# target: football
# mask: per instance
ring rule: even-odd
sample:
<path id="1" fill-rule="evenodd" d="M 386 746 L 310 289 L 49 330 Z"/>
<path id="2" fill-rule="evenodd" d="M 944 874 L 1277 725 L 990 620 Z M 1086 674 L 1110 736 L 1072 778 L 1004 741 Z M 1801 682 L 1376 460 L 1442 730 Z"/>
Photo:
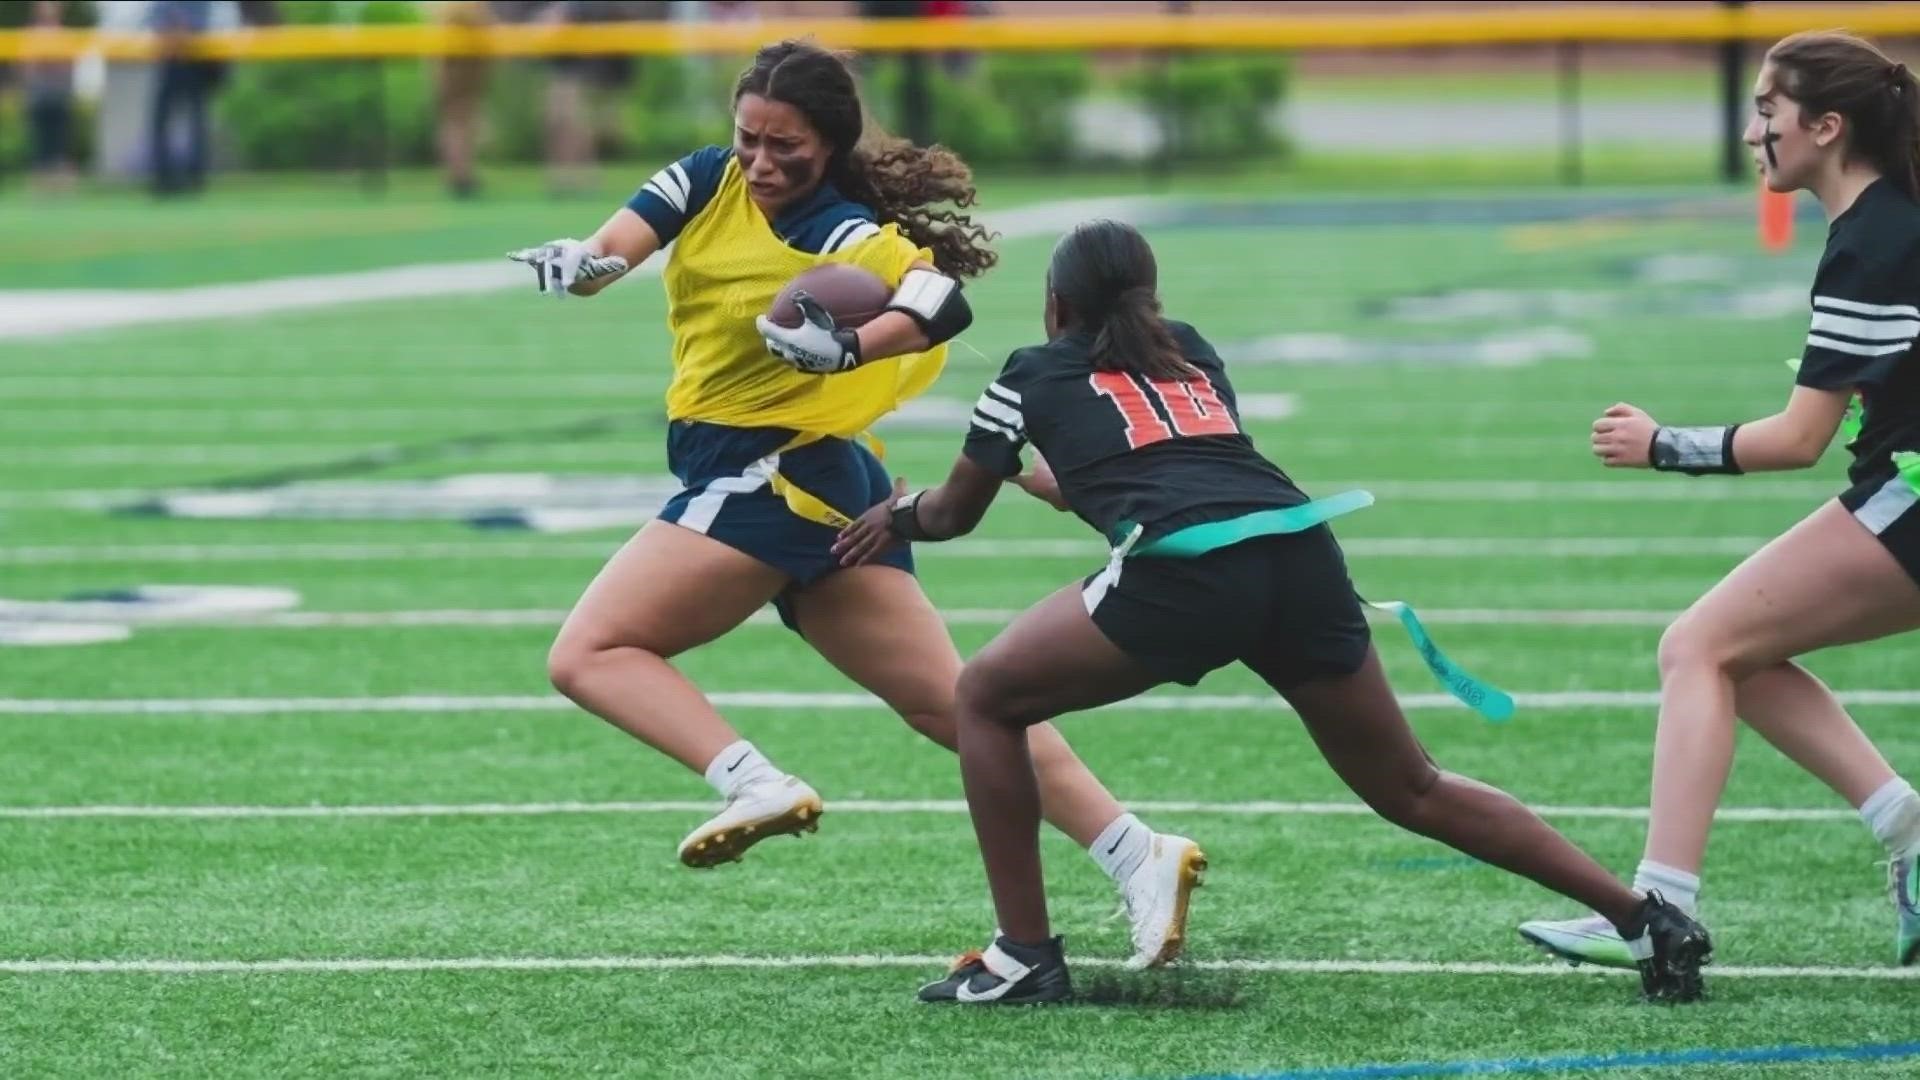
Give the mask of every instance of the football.
<path id="1" fill-rule="evenodd" d="M 766 317 L 776 325 L 789 328 L 800 326 L 802 316 L 792 297 L 799 291 L 808 294 L 834 317 L 837 326 L 851 328 L 860 326 L 883 312 L 894 291 L 881 277 L 859 267 L 846 264 L 828 263 L 808 270 L 790 280 L 775 298 Z"/>

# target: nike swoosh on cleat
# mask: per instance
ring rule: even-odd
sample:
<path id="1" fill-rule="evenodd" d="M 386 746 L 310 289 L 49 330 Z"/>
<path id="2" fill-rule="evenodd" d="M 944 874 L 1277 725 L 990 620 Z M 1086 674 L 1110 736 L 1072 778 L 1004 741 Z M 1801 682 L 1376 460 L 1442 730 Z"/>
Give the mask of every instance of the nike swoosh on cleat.
<path id="1" fill-rule="evenodd" d="M 965 1003 L 986 1003 L 998 1000 L 1010 991 L 1015 984 L 1013 980 L 1003 980 L 996 986 L 976 994 L 963 982 L 955 988 L 956 1000 Z"/>

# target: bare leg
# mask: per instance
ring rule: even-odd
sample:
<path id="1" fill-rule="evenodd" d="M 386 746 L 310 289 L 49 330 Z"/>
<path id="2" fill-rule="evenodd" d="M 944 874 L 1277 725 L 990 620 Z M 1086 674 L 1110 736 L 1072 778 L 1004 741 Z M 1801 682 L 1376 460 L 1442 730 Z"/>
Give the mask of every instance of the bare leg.
<path id="1" fill-rule="evenodd" d="M 1641 899 L 1596 862 L 1510 795 L 1482 783 L 1440 770 L 1413 735 L 1371 646 L 1363 665 L 1351 675 L 1325 677 L 1295 686 L 1275 685 L 1299 713 L 1326 759 L 1345 783 L 1389 822 L 1443 843 L 1586 904 L 1620 927 L 1631 921 Z M 1248 659 L 1248 666 L 1265 677 L 1260 660 Z"/>
<path id="2" fill-rule="evenodd" d="M 1878 540 L 1836 502 L 1830 502 L 1742 563 L 1669 628 L 1661 643 L 1662 704 L 1655 748 L 1651 822 L 1645 851 L 1646 859 L 1693 873 L 1702 865 L 1710 826 L 1732 765 L 1737 684 L 1757 675 L 1763 680 L 1748 700 L 1751 723 L 1786 753 L 1850 797 L 1863 786 L 1890 777 L 1885 761 L 1833 701 L 1778 667 L 1788 659 L 1821 648 L 1887 636 L 1920 626 L 1920 591 Z M 1758 695 L 1770 686 L 1792 692 L 1793 702 L 1754 707 Z"/>
<path id="3" fill-rule="evenodd" d="M 549 674 L 556 688 L 580 705 L 696 772 L 704 772 L 719 752 L 740 738 L 699 690 L 669 663 L 669 658 L 725 634 L 771 600 L 788 581 L 783 573 L 718 541 L 674 524 L 651 521 L 612 557 L 584 593 L 560 631 L 549 655 Z"/>
<path id="4" fill-rule="evenodd" d="M 886 702 L 911 726 L 931 740 L 951 750 L 959 746 L 955 717 L 955 694 L 963 666 L 946 627 L 913 576 L 892 566 L 867 566 L 836 572 L 793 595 L 796 618 L 807 640 L 839 670 Z M 1092 844 L 1106 826 L 1124 813 L 1123 808 L 1077 757 L 1052 724 L 1039 723 L 1026 730 L 1044 818 L 1083 847 Z"/>
<path id="5" fill-rule="evenodd" d="M 1735 708 L 1738 716 L 1790 759 L 1827 784 L 1856 809 L 1897 774 L 1821 680 L 1792 661 L 1783 661 L 1745 676 L 1735 686 Z"/>
<path id="6" fill-rule="evenodd" d="M 958 682 L 957 743 L 965 789 L 1002 933 L 1017 944 L 1039 944 L 1051 938 L 1037 836 L 1041 802 L 1027 730 L 1050 717 L 1132 697 L 1156 682 L 1100 633 L 1085 610 L 1076 585 L 1058 591 L 1021 615 L 967 664 Z"/>

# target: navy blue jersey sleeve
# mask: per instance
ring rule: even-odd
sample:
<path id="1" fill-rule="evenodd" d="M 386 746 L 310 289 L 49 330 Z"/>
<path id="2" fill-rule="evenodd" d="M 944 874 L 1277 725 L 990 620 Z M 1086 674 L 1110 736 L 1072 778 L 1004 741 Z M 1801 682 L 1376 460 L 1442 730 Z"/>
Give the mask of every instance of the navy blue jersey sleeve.
<path id="1" fill-rule="evenodd" d="M 1919 296 L 1912 277 L 1914 262 L 1910 251 L 1889 252 L 1876 258 L 1844 247 L 1823 257 L 1813 288 L 1811 325 L 1797 378 L 1800 385 L 1829 391 L 1884 384 L 1908 355 L 1920 330 Z"/>
<path id="2" fill-rule="evenodd" d="M 997 379 L 990 383 L 975 404 L 963 449 L 965 456 L 988 471 L 1002 477 L 1014 476 L 1022 470 L 1021 454 L 1028 441 L 1022 403 L 1028 388 L 1022 369 L 1021 352 L 1015 352 Z"/>
<path id="3" fill-rule="evenodd" d="M 824 185 L 814 196 L 802 204 L 783 211 L 774 222 L 774 228 L 790 246 L 811 253 L 826 254 L 849 248 L 881 231 L 870 208 L 847 199 L 829 185 Z"/>
<path id="4" fill-rule="evenodd" d="M 731 151 L 723 146 L 709 146 L 693 152 L 655 173 L 626 204 L 653 228 L 663 246 L 676 238 L 684 227 L 709 203 L 719 186 Z"/>

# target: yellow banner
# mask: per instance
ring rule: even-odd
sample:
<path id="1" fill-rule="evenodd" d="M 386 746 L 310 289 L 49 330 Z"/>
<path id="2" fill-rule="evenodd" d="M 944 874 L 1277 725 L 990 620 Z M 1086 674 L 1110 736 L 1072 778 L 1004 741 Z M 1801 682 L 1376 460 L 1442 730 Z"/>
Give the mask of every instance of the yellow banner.
<path id="1" fill-rule="evenodd" d="M 438 25 L 312 26 L 258 28 L 203 36 L 195 42 L 194 55 L 237 60 L 337 60 L 453 56 L 526 57 L 591 54 L 738 54 L 786 37 L 813 36 L 824 44 L 867 51 L 1164 49 L 1229 50 L 1366 49 L 1569 42 L 1697 42 L 1729 39 L 1772 40 L 1800 30 L 1843 27 L 1868 36 L 1920 35 L 1920 3 L 1832 4 L 1775 4 L 1746 8 L 1532 8 L 1381 15 L 1234 17 L 1158 15 L 1113 17 L 860 20 L 776 20 L 745 24 L 649 22 L 562 26 L 520 25 L 471 28 Z M 0 30 L 0 61 L 64 59 L 97 53 L 110 60 L 145 61 L 157 55 L 157 41 L 149 34 Z"/>

